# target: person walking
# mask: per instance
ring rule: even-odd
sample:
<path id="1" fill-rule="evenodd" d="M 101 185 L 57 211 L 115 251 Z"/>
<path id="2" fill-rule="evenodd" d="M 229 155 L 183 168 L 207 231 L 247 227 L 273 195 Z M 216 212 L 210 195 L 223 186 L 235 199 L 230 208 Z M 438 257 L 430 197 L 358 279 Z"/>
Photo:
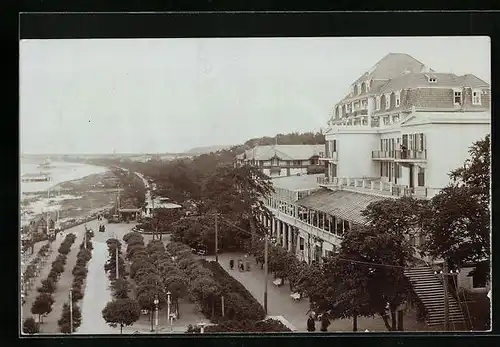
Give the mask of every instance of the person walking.
<path id="1" fill-rule="evenodd" d="M 312 332 L 316 331 L 315 330 L 315 325 L 314 312 L 311 312 L 307 321 L 307 331 Z"/>
<path id="2" fill-rule="evenodd" d="M 232 259 L 230 259 L 229 263 L 231 271 L 232 269 L 233 271 L 234 265 L 234 260 Z"/>
<path id="3" fill-rule="evenodd" d="M 322 314 L 321 319 L 321 329 L 319 329 L 323 332 L 327 332 L 328 330 L 328 326 L 330 325 L 330 321 L 326 312 Z"/>

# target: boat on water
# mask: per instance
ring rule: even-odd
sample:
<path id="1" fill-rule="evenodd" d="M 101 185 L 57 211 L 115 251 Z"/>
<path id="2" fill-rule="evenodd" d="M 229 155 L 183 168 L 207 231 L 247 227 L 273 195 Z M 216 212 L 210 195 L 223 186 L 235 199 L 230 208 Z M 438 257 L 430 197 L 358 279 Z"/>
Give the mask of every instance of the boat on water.
<path id="1" fill-rule="evenodd" d="M 21 181 L 24 182 L 46 182 L 51 180 L 51 178 L 50 173 L 41 172 L 39 173 L 28 173 L 21 176 Z"/>
<path id="2" fill-rule="evenodd" d="M 51 163 L 49 159 L 47 159 L 42 163 L 37 166 L 39 168 L 43 168 L 47 169 L 48 168 L 52 168 L 54 167 Z"/>

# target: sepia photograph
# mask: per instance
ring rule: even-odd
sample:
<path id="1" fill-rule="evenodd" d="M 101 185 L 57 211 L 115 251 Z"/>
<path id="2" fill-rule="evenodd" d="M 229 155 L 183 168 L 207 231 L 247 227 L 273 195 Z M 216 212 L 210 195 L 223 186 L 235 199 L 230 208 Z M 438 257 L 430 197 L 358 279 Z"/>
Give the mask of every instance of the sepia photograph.
<path id="1" fill-rule="evenodd" d="M 20 138 L 19 197 L 19 281 L 20 335 L 26 337 L 86 335 L 167 335 L 296 333 L 301 334 L 356 333 L 482 332 L 491 330 L 491 67 L 490 39 L 486 36 L 402 37 L 282 37 L 115 39 L 23 39 L 19 41 L 19 134 Z"/>

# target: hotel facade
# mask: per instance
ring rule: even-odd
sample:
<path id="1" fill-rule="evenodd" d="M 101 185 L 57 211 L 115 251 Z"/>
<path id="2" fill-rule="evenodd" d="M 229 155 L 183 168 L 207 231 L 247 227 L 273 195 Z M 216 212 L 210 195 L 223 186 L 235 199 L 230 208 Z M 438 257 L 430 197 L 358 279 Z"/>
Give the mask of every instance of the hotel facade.
<path id="1" fill-rule="evenodd" d="M 437 73 L 407 54 L 389 54 L 353 83 L 348 94 L 334 106 L 328 124 L 324 153 L 318 158 L 325 166 L 325 175 L 273 178 L 276 192 L 264 202 L 274 217 L 260 219 L 271 231 L 273 242 L 296 254 L 298 258 L 307 262 L 318 261 L 339 248 L 343 235 L 355 225 L 361 225 L 366 223 L 361 213 L 371 202 L 405 196 L 428 199 L 435 195 L 450 182 L 448 172 L 461 166 L 469 156 L 468 150 L 472 143 L 484 138 L 490 131 L 491 118 L 490 107 L 490 88 L 487 83 L 472 75 L 457 76 L 453 74 Z M 443 324 L 444 315 L 442 301 L 443 286 L 434 273 L 435 260 L 422 258 L 421 264 L 406 272 L 430 314 L 429 325 Z M 485 291 L 484 282 L 469 275 L 474 267 L 463 269 L 457 277 L 460 286 L 471 291 Z M 452 322 L 464 322 L 464 315 L 458 303 L 450 296 L 450 318 Z M 417 235 L 410 237 L 410 243 L 416 247 L 423 241 Z"/>

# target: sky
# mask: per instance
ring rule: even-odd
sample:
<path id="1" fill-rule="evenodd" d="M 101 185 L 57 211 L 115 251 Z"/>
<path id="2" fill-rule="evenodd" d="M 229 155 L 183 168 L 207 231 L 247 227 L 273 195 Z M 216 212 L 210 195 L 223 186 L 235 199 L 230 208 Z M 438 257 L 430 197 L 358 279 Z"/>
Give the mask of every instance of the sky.
<path id="1" fill-rule="evenodd" d="M 305 38 L 111 39 L 45 40 L 21 40 L 20 45 L 20 151 L 25 154 L 54 153 L 149 153 L 183 152 L 195 147 L 203 146 L 240 144 L 251 138 L 293 132 L 319 131 L 325 127 L 332 108 L 346 93 L 353 82 L 389 53 L 407 53 L 438 72 L 451 72 L 459 75 L 471 73 L 490 83 L 490 41 L 488 37 L 468 37 Z"/>

